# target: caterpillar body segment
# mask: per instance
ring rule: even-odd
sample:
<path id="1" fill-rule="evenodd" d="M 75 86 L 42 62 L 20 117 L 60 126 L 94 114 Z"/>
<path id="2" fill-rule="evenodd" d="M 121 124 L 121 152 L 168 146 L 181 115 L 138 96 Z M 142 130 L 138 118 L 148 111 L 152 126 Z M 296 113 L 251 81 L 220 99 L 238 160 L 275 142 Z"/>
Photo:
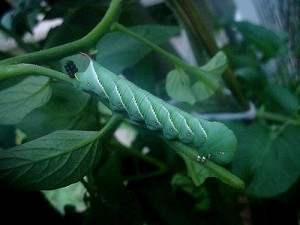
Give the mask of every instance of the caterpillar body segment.
<path id="1" fill-rule="evenodd" d="M 118 86 L 124 103 L 125 102 L 132 107 L 126 108 L 126 112 L 128 113 L 129 118 L 135 122 L 142 122 L 144 119 L 138 105 L 138 103 L 132 89 L 134 89 L 134 84 L 122 79 L 121 78 L 118 82 L 119 85 Z"/>
<path id="2" fill-rule="evenodd" d="M 236 146 L 236 139 L 231 130 L 227 128 L 224 124 L 216 122 L 210 122 L 191 115 L 169 104 L 146 91 L 138 87 L 134 84 L 124 79 L 122 79 L 110 71 L 101 66 L 91 59 L 88 68 L 83 72 L 79 72 L 74 76 L 79 80 L 78 89 L 91 93 L 97 96 L 100 101 L 108 101 L 111 110 L 115 111 L 119 111 L 127 114 L 129 118 L 135 122 L 142 123 L 150 130 L 162 131 L 165 138 L 170 139 L 178 139 L 184 143 L 193 145 L 198 148 L 201 153 L 200 158 L 210 158 L 217 163 L 224 164 L 228 163 L 232 160 Z M 70 73 L 76 70 L 73 67 Z"/>
<path id="3" fill-rule="evenodd" d="M 118 84 L 115 84 L 113 90 L 109 94 L 109 98 L 110 108 L 114 111 L 127 111 L 126 107 L 124 103 L 119 89 L 117 85 Z"/>

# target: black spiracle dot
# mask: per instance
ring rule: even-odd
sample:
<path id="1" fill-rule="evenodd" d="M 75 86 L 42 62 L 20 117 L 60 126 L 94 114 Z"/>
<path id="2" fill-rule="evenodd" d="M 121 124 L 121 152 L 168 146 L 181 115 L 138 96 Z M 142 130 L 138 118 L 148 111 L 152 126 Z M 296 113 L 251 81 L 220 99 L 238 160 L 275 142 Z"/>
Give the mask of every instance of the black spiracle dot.
<path id="1" fill-rule="evenodd" d="M 70 78 L 75 78 L 75 74 L 79 71 L 78 70 L 76 66 L 73 61 L 67 61 L 67 62 L 64 66 L 65 69 Z"/>

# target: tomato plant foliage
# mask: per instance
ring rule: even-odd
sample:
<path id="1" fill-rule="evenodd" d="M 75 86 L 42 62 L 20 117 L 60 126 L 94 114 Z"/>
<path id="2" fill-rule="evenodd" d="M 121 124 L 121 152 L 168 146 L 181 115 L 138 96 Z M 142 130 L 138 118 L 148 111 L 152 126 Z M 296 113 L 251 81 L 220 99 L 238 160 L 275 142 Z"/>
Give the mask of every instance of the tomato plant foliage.
<path id="1" fill-rule="evenodd" d="M 0 24 L 1 40 L 14 39 L 16 48 L 0 50 L 0 187 L 9 199 L 16 191 L 25 190 L 24 195 L 42 191 L 54 207 L 61 204 L 53 196 L 63 193 L 62 199 L 77 198 L 77 194 L 63 189 L 72 184 L 86 194 L 80 200 L 85 206 L 82 212 L 66 207 L 63 213 L 66 220 L 74 221 L 76 217 L 78 224 L 167 224 L 178 225 L 197 224 L 201 221 L 206 224 L 241 224 L 243 204 L 238 200 L 245 197 L 251 204 L 273 198 L 296 210 L 300 209 L 294 204 L 299 186 L 300 162 L 300 120 L 299 75 L 293 73 L 287 63 L 294 55 L 289 52 L 289 41 L 299 36 L 291 37 L 284 31 L 276 32 L 266 27 L 246 21 L 234 21 L 233 16 L 218 15 L 215 5 L 209 1 L 205 4 L 190 0 L 170 0 L 148 6 L 136 0 L 88 1 L 22 1 L 2 12 Z M 231 129 L 237 140 L 237 148 L 233 150 L 228 164 L 221 166 L 214 162 L 214 155 L 178 141 L 164 139 L 161 134 L 147 130 L 122 115 L 110 112 L 107 102 L 99 102 L 95 95 L 78 90 L 79 75 L 69 79 L 64 66 L 71 61 L 81 73 L 89 67 L 89 59 L 78 52 L 90 55 L 99 64 L 167 102 L 191 114 L 223 123 Z M 35 25 L 51 19 L 61 20 L 59 24 L 51 28 L 44 38 L 28 42 L 24 36 L 35 33 Z M 223 154 L 222 148 L 228 137 L 219 133 L 224 142 L 214 143 L 218 154 Z M 216 44 L 222 35 L 227 36 L 220 46 Z M 235 15 L 232 6 L 230 15 Z M 200 23 L 193 22 L 196 17 Z"/>

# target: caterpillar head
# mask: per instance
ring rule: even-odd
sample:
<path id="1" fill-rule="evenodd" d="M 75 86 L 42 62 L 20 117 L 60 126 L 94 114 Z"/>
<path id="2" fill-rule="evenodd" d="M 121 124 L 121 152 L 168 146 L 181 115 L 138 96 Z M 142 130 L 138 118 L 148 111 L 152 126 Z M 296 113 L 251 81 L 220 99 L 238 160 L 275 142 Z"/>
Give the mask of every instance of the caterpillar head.
<path id="1" fill-rule="evenodd" d="M 96 86 L 97 82 L 97 78 L 96 69 L 97 65 L 93 59 L 88 55 L 84 53 L 80 53 L 70 57 L 64 66 L 65 70 L 69 76 L 71 78 L 75 78 L 78 82 L 74 83 L 75 87 L 79 89 L 80 90 L 82 90 L 90 92 L 96 92 L 97 88 Z"/>
<path id="2" fill-rule="evenodd" d="M 75 78 L 75 74 L 78 72 L 78 68 L 76 66 L 73 61 L 69 60 L 64 66 L 65 69 L 70 78 Z"/>
<path id="3" fill-rule="evenodd" d="M 87 69 L 89 65 L 93 60 L 92 59 L 88 54 L 79 52 L 81 53 L 74 55 L 73 55 L 64 59 L 63 62 L 65 62 L 64 67 L 65 70 L 71 79 L 76 78 L 78 81 L 78 73 L 82 73 L 87 70 Z"/>

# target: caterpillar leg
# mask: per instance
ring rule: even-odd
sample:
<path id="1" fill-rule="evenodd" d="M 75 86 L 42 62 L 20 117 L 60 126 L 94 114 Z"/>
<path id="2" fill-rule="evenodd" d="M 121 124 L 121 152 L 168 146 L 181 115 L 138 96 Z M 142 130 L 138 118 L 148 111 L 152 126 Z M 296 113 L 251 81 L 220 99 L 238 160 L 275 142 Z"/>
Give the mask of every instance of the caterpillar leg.
<path id="1" fill-rule="evenodd" d="M 197 156 L 197 161 L 201 163 L 203 163 L 210 159 L 212 157 L 211 154 L 206 155 L 208 156 L 200 155 Z"/>

